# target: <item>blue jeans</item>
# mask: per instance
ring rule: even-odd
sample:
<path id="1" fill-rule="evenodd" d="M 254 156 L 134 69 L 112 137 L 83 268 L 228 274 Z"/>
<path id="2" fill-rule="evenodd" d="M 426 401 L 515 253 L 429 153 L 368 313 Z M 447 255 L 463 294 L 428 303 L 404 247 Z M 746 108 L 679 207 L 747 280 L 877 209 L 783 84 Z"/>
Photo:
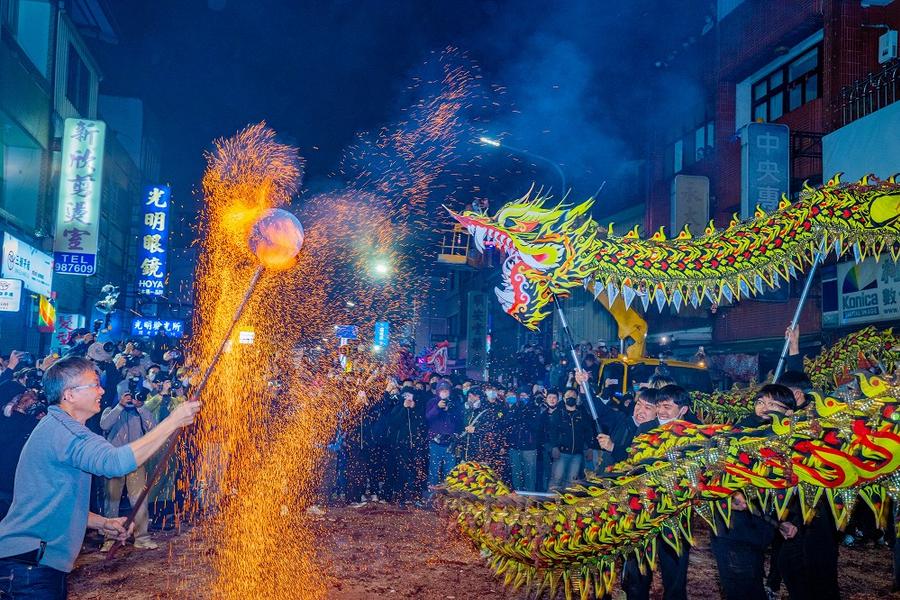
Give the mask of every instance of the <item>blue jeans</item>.
<path id="1" fill-rule="evenodd" d="M 450 445 L 439 445 L 429 441 L 429 458 L 428 481 L 428 486 L 435 486 L 441 484 L 451 470 L 456 466 L 457 462 L 456 458 L 450 449 Z M 440 470 L 443 465 L 443 474 Z"/>
<path id="2" fill-rule="evenodd" d="M 520 450 L 511 448 L 509 451 L 509 460 L 511 472 L 512 485 L 514 490 L 532 491 L 536 491 L 535 482 L 536 478 L 537 456 L 537 450 Z"/>
<path id="3" fill-rule="evenodd" d="M 8 559 L 0 559 L 0 600 L 65 600 L 67 596 L 67 573 L 52 568 L 44 565 L 31 565 Z"/>
<path id="4" fill-rule="evenodd" d="M 552 465 L 550 485 L 549 486 L 550 490 L 561 490 L 567 488 L 577 479 L 582 466 L 583 458 L 583 453 L 571 454 L 561 453 L 560 458 L 554 461 Z"/>

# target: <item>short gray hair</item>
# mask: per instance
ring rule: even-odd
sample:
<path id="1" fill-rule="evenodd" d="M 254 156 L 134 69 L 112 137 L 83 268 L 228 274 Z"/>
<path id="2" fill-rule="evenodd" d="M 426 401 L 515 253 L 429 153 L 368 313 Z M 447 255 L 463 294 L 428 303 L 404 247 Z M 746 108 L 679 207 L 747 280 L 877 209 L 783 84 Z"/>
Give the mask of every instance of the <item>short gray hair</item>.
<path id="1" fill-rule="evenodd" d="M 44 374 L 42 382 L 43 390 L 49 405 L 60 404 L 64 392 L 78 376 L 86 372 L 93 372 L 99 374 L 95 363 L 87 358 L 75 356 L 61 359 L 54 363 Z"/>

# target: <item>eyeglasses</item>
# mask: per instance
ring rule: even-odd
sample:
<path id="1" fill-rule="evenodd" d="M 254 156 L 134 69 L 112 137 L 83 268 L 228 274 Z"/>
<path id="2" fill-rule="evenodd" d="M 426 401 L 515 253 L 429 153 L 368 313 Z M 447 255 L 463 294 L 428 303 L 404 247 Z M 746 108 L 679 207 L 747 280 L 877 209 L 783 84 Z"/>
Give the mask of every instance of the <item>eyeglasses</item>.
<path id="1" fill-rule="evenodd" d="M 74 390 L 89 389 L 94 388 L 98 388 L 102 385 L 99 383 L 96 383 L 92 384 L 74 386 L 66 389 Z"/>

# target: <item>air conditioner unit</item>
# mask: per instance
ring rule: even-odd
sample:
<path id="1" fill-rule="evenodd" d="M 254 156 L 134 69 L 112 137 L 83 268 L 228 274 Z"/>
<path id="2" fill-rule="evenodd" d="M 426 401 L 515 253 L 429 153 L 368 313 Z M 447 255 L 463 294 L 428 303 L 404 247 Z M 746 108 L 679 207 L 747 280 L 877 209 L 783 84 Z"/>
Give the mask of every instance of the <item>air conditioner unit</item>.
<path id="1" fill-rule="evenodd" d="M 898 57 L 898 30 L 890 30 L 879 37 L 879 64 L 886 63 Z"/>

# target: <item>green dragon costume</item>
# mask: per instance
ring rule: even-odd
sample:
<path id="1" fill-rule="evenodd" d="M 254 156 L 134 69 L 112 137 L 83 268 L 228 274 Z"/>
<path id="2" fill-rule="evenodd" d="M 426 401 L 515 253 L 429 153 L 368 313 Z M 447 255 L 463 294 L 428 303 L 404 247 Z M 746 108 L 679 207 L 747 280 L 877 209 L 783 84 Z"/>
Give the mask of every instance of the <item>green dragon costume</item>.
<path id="1" fill-rule="evenodd" d="M 717 302 L 751 296 L 775 287 L 812 264 L 818 254 L 833 251 L 839 256 L 852 252 L 857 260 L 889 250 L 895 261 L 900 253 L 900 186 L 893 177 L 883 182 L 869 176 L 854 184 L 841 184 L 837 175 L 821 188 L 806 187 L 801 199 L 793 205 L 784 197 L 777 212 L 767 214 L 758 209 L 754 219 L 741 223 L 736 216 L 726 230 L 715 230 L 711 221 L 702 237 L 694 238 L 686 226 L 674 239 L 667 239 L 662 228 L 649 239 L 640 239 L 637 227 L 623 237 L 612 234 L 612 224 L 605 233 L 588 214 L 593 198 L 571 208 L 562 204 L 545 208 L 546 198 L 528 196 L 503 206 L 493 218 L 472 212 L 451 215 L 468 229 L 480 251 L 489 243 L 508 254 L 503 266 L 504 287 L 495 289 L 504 310 L 532 330 L 549 314 L 545 309 L 555 295 L 564 295 L 578 284 L 609 295 L 610 303 L 621 293 L 627 307 L 638 297 L 646 309 L 652 301 L 661 309 L 667 302 L 677 309 L 687 302 L 696 307 L 705 300 Z"/>
<path id="2" fill-rule="evenodd" d="M 695 512 L 715 529 L 719 519 L 730 524 L 732 494 L 742 492 L 752 509 L 784 517 L 790 500 L 797 495 L 806 519 L 811 519 L 822 496 L 826 497 L 839 527 L 844 527 L 859 496 L 872 508 L 881 524 L 887 522 L 889 499 L 900 502 L 900 390 L 891 379 L 858 375 L 859 397 L 814 394 L 816 410 L 789 418 L 776 418 L 771 426 L 744 430 L 725 423 L 696 426 L 674 421 L 636 439 L 628 460 L 563 492 L 554 501 L 538 502 L 512 494 L 490 469 L 472 462 L 459 465 L 446 479 L 446 507 L 456 514 L 461 531 L 473 539 L 507 585 L 527 586 L 538 595 L 599 598 L 611 589 L 617 559 L 633 554 L 644 568 L 654 568 L 658 543 L 668 544 L 678 551 L 692 540 L 691 520 Z M 490 244 L 506 253 L 502 287 L 495 290 L 504 310 L 529 328 L 536 329 L 553 297 L 580 285 L 609 296 L 610 303 L 621 293 L 627 307 L 638 297 L 646 310 L 651 302 L 663 306 L 739 300 L 778 286 L 833 250 L 838 257 L 851 252 L 856 260 L 888 250 L 895 261 L 900 253 L 900 183 L 867 177 L 854 184 L 841 184 L 837 176 L 819 189 L 807 187 L 796 204 L 784 199 L 775 214 L 760 212 L 743 224 L 735 218 L 727 229 L 718 232 L 710 223 L 703 236 L 694 239 L 687 227 L 671 240 L 661 230 L 644 241 L 635 229 L 622 237 L 603 230 L 588 215 L 592 199 L 576 206 L 544 207 L 545 198 L 528 196 L 501 208 L 493 218 L 469 212 L 452 215 L 468 229 L 480 251 Z M 806 365 L 815 382 L 824 389 L 834 389 L 841 381 L 837 374 L 856 367 L 862 358 L 894 366 L 893 333 L 870 329 L 841 341 L 835 350 Z M 737 420 L 745 411 L 732 393 L 694 399 L 708 419 Z"/>

